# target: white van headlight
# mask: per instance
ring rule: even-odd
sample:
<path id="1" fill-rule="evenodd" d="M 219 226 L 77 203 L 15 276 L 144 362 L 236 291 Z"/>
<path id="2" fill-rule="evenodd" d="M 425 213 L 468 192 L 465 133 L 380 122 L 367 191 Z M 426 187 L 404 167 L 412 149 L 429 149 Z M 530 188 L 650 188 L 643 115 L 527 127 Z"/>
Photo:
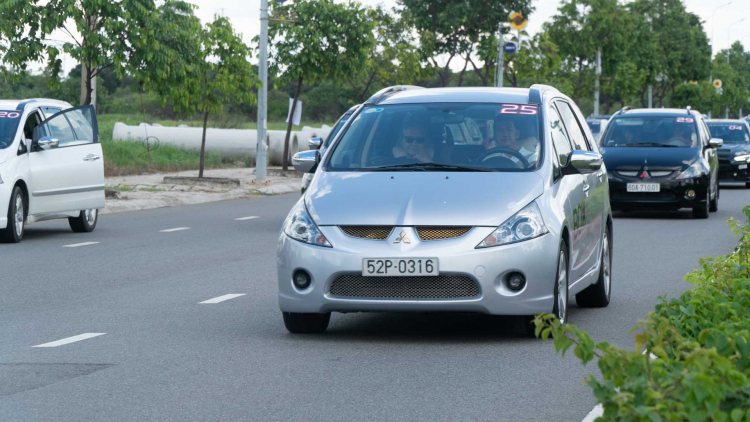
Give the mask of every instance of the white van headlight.
<path id="1" fill-rule="evenodd" d="M 687 179 L 694 178 L 698 177 L 707 172 L 701 161 L 702 160 L 698 160 L 682 172 L 676 179 Z"/>
<path id="2" fill-rule="evenodd" d="M 535 200 L 507 220 L 481 242 L 476 248 L 481 248 L 497 246 L 529 240 L 547 234 L 548 230 L 544 224 L 540 210 Z"/>
<path id="3" fill-rule="evenodd" d="M 285 234 L 294 239 L 309 244 L 326 247 L 332 247 L 332 246 L 313 221 L 307 210 L 303 200 L 300 200 L 285 221 L 284 230 Z"/>

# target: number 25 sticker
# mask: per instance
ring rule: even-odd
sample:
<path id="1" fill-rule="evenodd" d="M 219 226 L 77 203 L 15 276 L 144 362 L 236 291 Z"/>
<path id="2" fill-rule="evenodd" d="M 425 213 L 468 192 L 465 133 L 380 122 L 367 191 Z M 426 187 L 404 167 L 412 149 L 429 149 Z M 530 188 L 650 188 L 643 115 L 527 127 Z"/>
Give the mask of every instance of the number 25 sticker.
<path id="1" fill-rule="evenodd" d="M 537 106 L 531 105 L 506 104 L 503 104 L 499 114 L 508 114 L 531 115 L 538 115 L 538 110 Z"/>
<path id="2" fill-rule="evenodd" d="M 20 113 L 16 112 L 6 112 L 2 111 L 4 112 L 0 112 L 0 118 L 16 118 L 20 117 Z"/>

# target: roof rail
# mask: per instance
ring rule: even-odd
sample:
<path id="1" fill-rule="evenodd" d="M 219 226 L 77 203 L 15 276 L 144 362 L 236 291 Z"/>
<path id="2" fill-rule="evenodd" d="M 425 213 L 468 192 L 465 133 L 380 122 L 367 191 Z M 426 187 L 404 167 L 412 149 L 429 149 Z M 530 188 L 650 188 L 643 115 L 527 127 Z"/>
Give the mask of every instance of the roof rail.
<path id="1" fill-rule="evenodd" d="M 17 111 L 21 111 L 25 110 L 26 105 L 27 105 L 30 103 L 36 102 L 36 100 L 34 99 L 28 99 L 30 100 L 25 100 L 19 103 L 16 109 Z"/>
<path id="2" fill-rule="evenodd" d="M 686 108 L 688 114 L 691 114 L 691 106 L 688 105 Z"/>
<path id="3" fill-rule="evenodd" d="M 373 95 L 364 103 L 365 105 L 378 103 L 387 97 L 395 93 L 407 90 L 418 89 L 425 89 L 422 87 L 407 85 L 399 85 L 382 89 Z"/>
<path id="4" fill-rule="evenodd" d="M 624 107 L 616 113 L 614 114 L 617 115 L 624 113 L 629 110 L 633 109 L 633 106 L 626 106 Z"/>
<path id="5" fill-rule="evenodd" d="M 560 92 L 555 88 L 549 85 L 537 84 L 533 84 L 529 90 L 529 97 L 528 102 L 531 104 L 542 104 L 542 98 L 545 92 Z"/>

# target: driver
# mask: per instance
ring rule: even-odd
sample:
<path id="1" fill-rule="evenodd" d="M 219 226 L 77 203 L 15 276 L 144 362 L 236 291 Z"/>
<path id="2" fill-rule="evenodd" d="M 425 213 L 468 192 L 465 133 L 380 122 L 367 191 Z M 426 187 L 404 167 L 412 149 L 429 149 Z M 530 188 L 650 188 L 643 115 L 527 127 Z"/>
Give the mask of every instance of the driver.
<path id="1" fill-rule="evenodd" d="M 534 137 L 520 138 L 520 132 L 516 127 L 513 116 L 500 114 L 493 119 L 493 126 L 494 140 L 487 145 L 488 150 L 495 148 L 507 148 L 518 152 L 526 159 L 531 167 L 536 163 L 538 155 L 538 142 Z M 519 159 L 510 154 L 503 154 L 513 161 L 519 164 L 521 163 Z"/>
<path id="2" fill-rule="evenodd" d="M 392 150 L 394 158 L 403 158 L 414 159 L 421 163 L 427 163 L 432 162 L 434 155 L 434 150 L 425 136 L 427 131 L 424 126 L 418 123 L 406 123 L 399 142 Z"/>
<path id="3" fill-rule="evenodd" d="M 681 144 L 682 146 L 689 147 L 693 144 L 692 134 L 690 129 L 690 125 L 677 123 L 678 124 L 673 124 L 672 131 L 669 140 L 669 144 Z"/>

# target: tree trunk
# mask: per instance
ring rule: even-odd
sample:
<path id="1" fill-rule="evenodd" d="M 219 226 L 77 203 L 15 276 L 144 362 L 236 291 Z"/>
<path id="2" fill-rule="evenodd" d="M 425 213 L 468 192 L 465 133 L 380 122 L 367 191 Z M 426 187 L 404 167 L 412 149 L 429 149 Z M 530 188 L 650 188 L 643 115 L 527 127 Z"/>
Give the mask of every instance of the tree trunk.
<path id="1" fill-rule="evenodd" d="M 293 119 L 296 109 L 296 105 L 301 88 L 303 80 L 302 75 L 298 79 L 298 83 L 295 92 L 292 105 L 291 111 L 289 116 L 289 120 L 286 133 L 284 145 L 284 151 L 282 159 L 282 168 L 284 171 L 288 170 L 289 143 L 290 139 L 291 130 L 293 125 Z"/>
<path id="2" fill-rule="evenodd" d="M 88 66 L 82 64 L 81 85 L 81 91 L 80 104 L 85 105 L 94 104 L 94 92 L 96 84 L 96 76 L 90 77 L 94 70 Z"/>
<path id="3" fill-rule="evenodd" d="M 464 76 L 465 73 L 468 65 L 468 57 L 465 61 L 465 64 L 463 68 L 460 73 L 457 87 L 461 87 L 463 82 Z"/>
<path id="4" fill-rule="evenodd" d="M 209 114 L 208 108 L 206 108 L 204 112 L 203 130 L 201 146 L 200 157 L 199 178 L 203 178 L 204 170 L 204 164 L 205 148 L 206 142 L 207 122 Z"/>

